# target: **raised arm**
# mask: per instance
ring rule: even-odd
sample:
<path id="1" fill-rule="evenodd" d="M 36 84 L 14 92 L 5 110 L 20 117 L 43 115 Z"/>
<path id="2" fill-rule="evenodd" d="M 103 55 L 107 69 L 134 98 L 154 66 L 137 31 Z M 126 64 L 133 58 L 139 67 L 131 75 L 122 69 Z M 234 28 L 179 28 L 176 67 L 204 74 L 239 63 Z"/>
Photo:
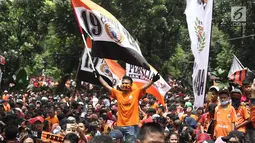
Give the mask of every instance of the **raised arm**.
<path id="1" fill-rule="evenodd" d="M 160 79 L 160 76 L 158 72 L 157 74 L 153 76 L 152 80 L 144 85 L 142 88 L 142 90 L 146 90 L 148 88 L 155 82 Z"/>
<path id="2" fill-rule="evenodd" d="M 104 88 L 105 88 L 110 92 L 112 92 L 112 88 L 101 76 L 96 69 L 95 71 L 93 71 L 94 74 L 96 78 L 97 78 Z"/>

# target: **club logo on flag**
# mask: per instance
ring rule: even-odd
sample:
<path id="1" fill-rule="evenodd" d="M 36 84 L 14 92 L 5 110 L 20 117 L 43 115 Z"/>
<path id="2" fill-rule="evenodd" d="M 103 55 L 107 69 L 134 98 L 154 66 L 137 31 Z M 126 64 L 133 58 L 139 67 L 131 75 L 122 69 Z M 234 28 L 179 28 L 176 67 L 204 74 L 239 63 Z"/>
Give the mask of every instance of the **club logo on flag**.
<path id="1" fill-rule="evenodd" d="M 109 23 L 105 23 L 105 29 L 108 36 L 116 42 L 118 43 L 122 43 L 122 42 L 124 39 L 123 35 L 121 35 L 120 31 L 116 28 L 115 27 L 115 26 Z"/>
<path id="2" fill-rule="evenodd" d="M 195 27 L 195 32 L 197 36 L 198 40 L 197 38 L 198 41 L 197 46 L 198 51 L 199 49 L 199 54 L 205 47 L 206 42 L 205 39 L 205 34 L 206 36 L 203 26 L 203 22 L 198 19 L 198 17 L 196 17 L 195 25 L 194 29 Z"/>
<path id="3" fill-rule="evenodd" d="M 112 77 L 112 74 L 108 66 L 106 65 L 108 64 L 101 64 L 100 67 L 100 71 L 106 75 L 110 77 Z"/>

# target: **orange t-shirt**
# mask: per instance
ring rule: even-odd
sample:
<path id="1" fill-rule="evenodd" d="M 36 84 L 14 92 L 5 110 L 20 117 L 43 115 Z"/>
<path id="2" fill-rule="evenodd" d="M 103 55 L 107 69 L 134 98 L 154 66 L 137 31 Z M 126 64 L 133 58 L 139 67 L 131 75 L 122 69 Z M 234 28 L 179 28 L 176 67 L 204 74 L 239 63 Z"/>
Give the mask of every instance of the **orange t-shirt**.
<path id="1" fill-rule="evenodd" d="M 136 89 L 127 94 L 125 94 L 121 91 L 117 90 L 113 88 L 112 91 L 111 97 L 116 99 L 118 102 L 118 111 L 117 126 L 125 126 L 138 125 L 139 123 L 139 108 L 138 110 L 139 105 L 139 101 L 144 94 L 146 92 L 141 89 Z"/>
<path id="2" fill-rule="evenodd" d="M 244 106 L 239 106 L 238 110 L 236 110 L 236 114 L 237 118 L 236 125 L 240 125 L 242 123 L 246 120 L 250 118 L 250 116 L 246 107 Z M 238 131 L 245 133 L 246 133 L 246 126 L 241 126 L 243 127 L 238 128 Z"/>
<path id="3" fill-rule="evenodd" d="M 221 105 L 218 105 L 215 110 L 214 119 L 216 122 L 215 131 L 216 135 L 216 139 L 217 138 L 221 136 L 227 136 L 229 132 L 231 132 L 233 130 L 232 127 L 232 123 L 235 123 L 236 121 L 236 114 L 235 110 L 233 106 L 229 105 L 228 106 L 227 108 L 223 109 Z"/>
<path id="4" fill-rule="evenodd" d="M 9 103 L 5 103 L 7 104 L 3 104 L 5 112 L 10 112 L 11 108 Z"/>
<path id="5" fill-rule="evenodd" d="M 184 121 L 184 119 L 187 115 L 188 114 L 183 114 L 178 118 L 182 121 Z M 189 116 L 192 117 L 196 122 L 198 119 L 198 117 L 196 115 L 192 114 Z"/>
<path id="6" fill-rule="evenodd" d="M 50 131 L 52 129 L 52 125 L 56 123 L 59 123 L 58 117 L 56 115 L 52 118 L 48 117 L 44 120 L 47 120 L 48 121 L 50 126 Z"/>

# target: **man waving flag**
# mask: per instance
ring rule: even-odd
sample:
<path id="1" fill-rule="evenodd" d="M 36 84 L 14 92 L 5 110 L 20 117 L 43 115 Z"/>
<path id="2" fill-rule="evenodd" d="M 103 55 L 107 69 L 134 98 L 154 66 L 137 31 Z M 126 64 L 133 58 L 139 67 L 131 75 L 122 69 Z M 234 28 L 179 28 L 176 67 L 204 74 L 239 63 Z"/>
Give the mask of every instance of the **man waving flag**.
<path id="1" fill-rule="evenodd" d="M 143 56 L 140 49 L 139 45 L 129 33 L 113 15 L 98 5 L 93 2 L 89 0 L 72 0 L 72 4 L 80 27 L 90 36 L 93 41 L 92 50 L 92 56 L 117 60 L 121 60 L 131 64 L 143 67 L 150 70 L 149 65 Z"/>

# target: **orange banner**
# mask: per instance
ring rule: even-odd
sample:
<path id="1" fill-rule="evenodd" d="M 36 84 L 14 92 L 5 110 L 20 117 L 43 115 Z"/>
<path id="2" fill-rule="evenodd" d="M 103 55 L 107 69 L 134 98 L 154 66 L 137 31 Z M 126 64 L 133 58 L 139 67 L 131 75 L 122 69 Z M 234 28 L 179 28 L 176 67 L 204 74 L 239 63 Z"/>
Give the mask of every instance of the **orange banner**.
<path id="1" fill-rule="evenodd" d="M 64 140 L 64 136 L 50 133 L 51 132 L 42 132 L 41 139 L 45 141 L 50 141 L 52 143 L 62 143 Z"/>

